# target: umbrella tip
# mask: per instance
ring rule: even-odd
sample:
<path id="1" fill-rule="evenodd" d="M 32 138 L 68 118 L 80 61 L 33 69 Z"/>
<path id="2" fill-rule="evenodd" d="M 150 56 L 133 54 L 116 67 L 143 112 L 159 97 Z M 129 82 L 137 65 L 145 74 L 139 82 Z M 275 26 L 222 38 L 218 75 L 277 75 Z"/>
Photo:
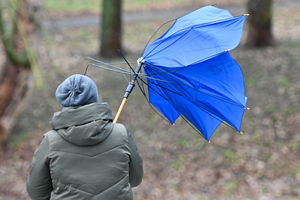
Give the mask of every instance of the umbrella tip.
<path id="1" fill-rule="evenodd" d="M 251 110 L 251 108 L 250 107 L 246 107 L 246 110 Z"/>
<path id="2" fill-rule="evenodd" d="M 245 14 L 243 15 L 245 16 L 249 16 L 251 15 L 247 13 Z"/>
<path id="3" fill-rule="evenodd" d="M 211 142 L 212 141 L 208 140 L 208 143 L 211 144 Z"/>
<path id="4" fill-rule="evenodd" d="M 140 64 L 144 63 L 144 59 L 145 58 L 141 57 L 137 59 L 137 63 Z"/>
<path id="5" fill-rule="evenodd" d="M 242 135 L 245 133 L 242 131 L 240 131 L 239 134 Z"/>

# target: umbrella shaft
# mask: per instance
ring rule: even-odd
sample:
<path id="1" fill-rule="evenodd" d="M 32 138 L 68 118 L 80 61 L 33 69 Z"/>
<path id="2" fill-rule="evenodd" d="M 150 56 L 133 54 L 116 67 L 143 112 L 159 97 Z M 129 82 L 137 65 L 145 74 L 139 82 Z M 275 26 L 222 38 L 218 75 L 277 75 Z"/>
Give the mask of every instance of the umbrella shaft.
<path id="1" fill-rule="evenodd" d="M 127 87 L 126 91 L 125 91 L 123 99 L 119 108 L 115 117 L 113 121 L 113 123 L 116 123 L 118 121 L 118 117 L 119 118 L 124 107 L 128 98 L 132 91 L 135 86 L 135 81 L 136 81 L 138 77 L 138 73 L 139 73 L 141 69 L 143 64 L 142 63 L 138 63 L 138 65 L 132 78 Z"/>
<path id="2" fill-rule="evenodd" d="M 135 81 L 133 78 L 129 83 L 125 92 L 124 97 L 125 98 L 127 99 L 135 86 L 135 82 L 136 78 Z"/>
<path id="3" fill-rule="evenodd" d="M 134 72 L 134 76 L 133 74 L 131 81 L 129 83 L 124 95 L 124 98 L 128 98 L 132 91 L 135 86 L 135 81 L 136 81 L 138 77 L 138 73 L 139 73 L 143 65 L 142 63 L 138 63 L 138 65 Z"/>

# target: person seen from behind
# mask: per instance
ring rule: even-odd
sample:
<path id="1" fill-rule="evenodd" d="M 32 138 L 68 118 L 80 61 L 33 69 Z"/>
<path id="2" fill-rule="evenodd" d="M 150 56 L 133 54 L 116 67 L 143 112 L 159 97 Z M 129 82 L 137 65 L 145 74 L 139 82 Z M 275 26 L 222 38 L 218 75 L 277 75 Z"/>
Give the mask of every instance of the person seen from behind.
<path id="1" fill-rule="evenodd" d="M 76 74 L 69 77 L 59 85 L 56 91 L 56 98 L 62 107 L 62 111 L 54 113 L 51 123 L 53 129 L 44 135 L 43 140 L 34 154 L 31 167 L 30 173 L 27 180 L 27 191 L 32 200 L 133 200 L 132 187 L 138 186 L 141 183 L 143 175 L 143 162 L 138 152 L 134 141 L 130 134 L 122 124 L 112 123 L 113 118 L 108 104 L 102 101 L 94 81 L 88 77 L 83 75 Z"/>

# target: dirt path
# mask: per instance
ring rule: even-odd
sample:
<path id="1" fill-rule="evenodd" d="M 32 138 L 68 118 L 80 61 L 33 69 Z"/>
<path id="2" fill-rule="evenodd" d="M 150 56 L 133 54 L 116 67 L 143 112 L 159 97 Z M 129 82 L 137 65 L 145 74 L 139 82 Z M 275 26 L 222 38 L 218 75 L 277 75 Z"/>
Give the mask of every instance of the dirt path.
<path id="1" fill-rule="evenodd" d="M 196 8 L 184 7 L 186 8 L 180 8 L 175 10 L 171 10 L 147 11 L 128 13 L 124 13 L 124 22 L 125 24 L 141 22 L 155 21 L 162 20 L 167 21 L 176 18 L 185 14 Z M 62 29 L 76 27 L 85 27 L 97 25 L 99 24 L 100 16 L 91 15 L 89 16 L 84 16 L 68 18 L 57 20 L 50 20 L 46 21 L 44 25 L 49 29 Z M 274 5 L 275 8 L 283 7 L 287 8 L 291 7 L 295 8 L 296 7 L 300 7 L 300 1 L 296 0 L 289 0 L 285 1 L 276 2 Z M 245 7 L 240 5 L 229 5 L 222 7 L 229 10 L 234 14 L 238 15 L 246 12 Z"/>

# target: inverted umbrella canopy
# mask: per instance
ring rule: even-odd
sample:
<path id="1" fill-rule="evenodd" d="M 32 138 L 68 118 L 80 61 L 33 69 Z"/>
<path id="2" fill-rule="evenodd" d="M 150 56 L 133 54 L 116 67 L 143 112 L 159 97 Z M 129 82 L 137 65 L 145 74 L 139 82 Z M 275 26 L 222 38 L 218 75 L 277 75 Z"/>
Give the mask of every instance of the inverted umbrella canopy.
<path id="1" fill-rule="evenodd" d="M 233 16 L 226 10 L 220 9 L 213 6 L 206 6 L 177 19 L 169 29 L 161 36 L 146 47 L 141 58 L 138 59 L 138 66 L 134 71 L 128 61 L 124 58 L 133 71 L 128 71 L 110 64 L 90 58 L 91 61 L 98 63 L 91 65 L 108 70 L 131 75 L 131 79 L 126 90 L 121 104 L 113 122 L 116 123 L 132 90 L 137 82 L 140 87 L 138 80 L 148 85 L 148 101 L 159 111 L 165 116 L 169 122 L 173 124 L 179 116 L 184 117 L 206 140 L 210 140 L 217 127 L 222 123 L 229 125 L 237 131 L 241 130 L 242 119 L 245 111 L 247 98 L 245 94 L 243 75 L 238 63 L 231 57 L 230 50 L 234 49 L 239 43 L 241 38 L 245 16 Z M 100 64 L 109 66 L 109 68 L 98 65 Z M 145 73 L 141 73 L 142 67 Z M 143 79 L 147 79 L 146 83 Z M 140 90 L 144 93 L 143 89 Z"/>
<path id="2" fill-rule="evenodd" d="M 181 115 L 189 121 L 203 136 L 206 140 L 210 140 L 215 130 L 221 123 L 225 123 L 233 127 L 236 131 L 240 131 L 243 116 L 246 106 L 246 101 L 243 76 L 242 72 L 238 64 L 230 55 L 229 51 L 235 48 L 239 43 L 241 38 L 245 16 L 234 17 L 228 11 L 211 6 L 206 6 L 195 11 L 176 20 L 172 26 L 160 37 L 147 46 L 140 61 L 147 76 L 149 101 L 156 108 L 173 124 L 176 120 Z"/>

